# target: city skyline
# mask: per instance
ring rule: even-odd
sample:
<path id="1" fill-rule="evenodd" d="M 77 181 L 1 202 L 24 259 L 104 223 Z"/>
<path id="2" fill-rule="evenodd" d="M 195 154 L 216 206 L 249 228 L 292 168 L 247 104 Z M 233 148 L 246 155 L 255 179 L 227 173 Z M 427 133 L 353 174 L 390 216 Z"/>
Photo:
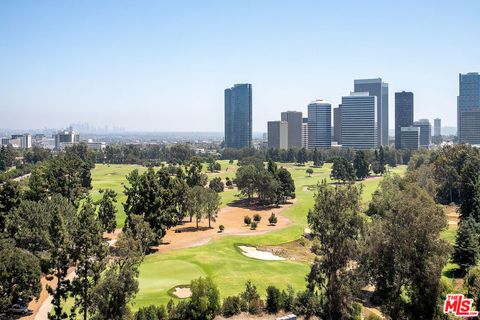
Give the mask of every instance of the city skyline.
<path id="1" fill-rule="evenodd" d="M 415 119 L 441 117 L 444 126 L 456 126 L 456 98 L 458 94 L 457 74 L 479 71 L 480 46 L 472 40 L 480 26 L 475 14 L 480 8 L 478 0 L 459 7 L 456 3 L 436 3 L 434 15 L 429 4 L 416 2 L 361 4 L 352 1 L 342 5 L 306 1 L 298 3 L 264 1 L 241 3 L 159 3 L 147 1 L 141 5 L 110 1 L 100 2 L 86 1 L 81 4 L 60 4 L 33 2 L 2 1 L 0 5 L 0 106 L 0 128 L 23 128 L 66 127 L 71 121 L 92 123 L 95 127 L 107 122 L 130 131 L 223 131 L 223 97 L 220 90 L 234 83 L 252 83 L 254 90 L 253 132 L 266 132 L 266 122 L 284 110 L 298 110 L 305 113 L 308 102 L 317 99 L 326 99 L 336 106 L 341 102 L 341 97 L 350 91 L 352 80 L 380 77 L 389 83 L 389 127 L 394 128 L 394 102 L 392 93 L 405 90 L 415 92 L 416 102 Z M 368 46 L 364 39 L 374 34 L 382 39 L 382 46 Z M 397 16 L 404 17 L 405 23 L 396 25 L 390 21 Z M 318 25 L 313 18 L 321 11 L 324 23 Z M 363 37 L 351 37 L 352 29 Z M 356 50 L 345 50 L 345 43 Z M 187 92 L 193 99 L 184 99 Z"/>

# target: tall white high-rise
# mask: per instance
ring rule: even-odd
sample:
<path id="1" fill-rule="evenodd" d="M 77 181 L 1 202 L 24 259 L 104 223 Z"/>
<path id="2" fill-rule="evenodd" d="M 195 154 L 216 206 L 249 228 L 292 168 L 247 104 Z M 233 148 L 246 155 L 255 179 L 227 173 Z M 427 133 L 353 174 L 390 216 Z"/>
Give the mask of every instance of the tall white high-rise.
<path id="1" fill-rule="evenodd" d="M 331 104 L 324 100 L 319 99 L 311 102 L 308 106 L 308 149 L 321 148 L 331 148 Z"/>
<path id="2" fill-rule="evenodd" d="M 366 92 L 353 92 L 348 96 L 342 96 L 341 127 L 341 138 L 342 146 L 357 149 L 373 149 L 377 147 L 377 128 L 376 124 L 377 114 L 377 97 Z"/>

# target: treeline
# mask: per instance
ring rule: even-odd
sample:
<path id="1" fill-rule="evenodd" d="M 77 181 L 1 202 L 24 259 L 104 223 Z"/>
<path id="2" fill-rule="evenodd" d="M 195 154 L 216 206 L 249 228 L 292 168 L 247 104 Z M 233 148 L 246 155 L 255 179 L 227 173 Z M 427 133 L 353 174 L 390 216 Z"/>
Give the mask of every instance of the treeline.
<path id="1" fill-rule="evenodd" d="M 465 290 L 468 296 L 473 299 L 478 311 L 479 305 L 480 288 L 475 284 L 480 282 L 480 269 L 478 265 L 480 254 L 480 149 L 466 145 L 458 145 L 454 147 L 448 146 L 429 152 L 419 153 L 413 156 L 409 166 L 409 171 L 415 172 L 414 177 L 438 202 L 445 204 L 453 204 L 457 206 L 460 217 L 453 250 L 450 260 L 460 266 L 456 276 L 465 277 Z"/>
<path id="2" fill-rule="evenodd" d="M 54 158 L 40 162 L 29 180 L 29 188 L 25 190 L 20 188 L 19 184 L 10 180 L 0 186 L 0 315 L 5 315 L 12 304 L 25 305 L 40 294 L 41 288 L 40 278 L 55 279 L 53 286 L 48 285 L 47 290 L 52 296 L 53 309 L 49 315 L 49 319 L 64 319 L 68 317 L 67 311 L 73 319 L 77 315 L 85 319 L 123 319 L 131 315 L 128 305 L 138 290 L 138 267 L 147 251 L 143 245 L 146 238 L 150 237 L 154 233 L 142 219 L 136 219 L 132 223 L 133 227 L 120 235 L 114 247 L 110 247 L 103 237 L 103 232 L 111 232 L 116 228 L 115 219 L 115 208 L 116 194 L 111 190 L 101 190 L 102 197 L 94 203 L 88 195 L 91 185 L 90 171 L 93 166 L 94 160 L 84 145 L 77 145 L 67 149 Z M 69 310 L 65 310 L 65 300 L 70 297 L 74 299 L 73 307 Z M 73 269 L 77 276 L 71 277 Z"/>
<path id="3" fill-rule="evenodd" d="M 0 184 L 8 180 L 20 177 L 30 173 L 35 169 L 38 163 L 51 159 L 52 155 L 50 150 L 36 147 L 26 150 L 17 150 L 10 146 L 2 146 L 0 149 Z M 22 160 L 17 159 L 23 157 Z"/>

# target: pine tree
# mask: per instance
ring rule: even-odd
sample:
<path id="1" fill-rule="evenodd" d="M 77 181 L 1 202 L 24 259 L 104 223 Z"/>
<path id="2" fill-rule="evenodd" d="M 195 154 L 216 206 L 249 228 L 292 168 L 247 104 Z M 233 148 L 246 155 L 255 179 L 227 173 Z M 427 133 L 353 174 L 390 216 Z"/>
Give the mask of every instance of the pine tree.
<path id="1" fill-rule="evenodd" d="M 455 244 L 454 249 L 452 256 L 453 262 L 457 263 L 461 268 L 463 270 L 477 264 L 479 252 L 479 238 L 477 233 L 480 229 L 479 224 L 475 222 L 472 218 L 468 218 L 465 220 L 461 221 L 459 228 L 457 232 Z"/>
<path id="2" fill-rule="evenodd" d="M 101 189 L 100 192 L 102 194 L 102 198 L 98 201 L 97 205 L 99 206 L 98 211 L 98 217 L 102 227 L 104 231 L 109 232 L 113 232 L 116 227 L 116 214 L 117 210 L 114 204 L 117 202 L 116 197 L 117 195 L 115 191 L 111 189 Z"/>

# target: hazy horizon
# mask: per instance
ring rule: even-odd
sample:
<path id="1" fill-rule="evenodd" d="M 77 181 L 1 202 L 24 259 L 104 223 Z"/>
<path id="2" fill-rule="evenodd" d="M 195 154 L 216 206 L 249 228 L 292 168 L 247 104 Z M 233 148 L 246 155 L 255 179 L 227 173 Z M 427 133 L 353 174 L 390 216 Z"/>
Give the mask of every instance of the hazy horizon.
<path id="1" fill-rule="evenodd" d="M 389 123 L 392 130 L 394 121 L 394 92 L 405 90 L 415 93 L 415 118 L 442 118 L 442 127 L 456 127 L 456 98 L 458 94 L 458 73 L 480 72 L 480 44 L 474 39 L 478 38 L 480 1 L 446 2 L 415 2 L 387 3 L 382 1 L 329 3 L 314 1 L 247 1 L 239 3 L 226 3 L 222 1 L 194 2 L 168 2 L 86 1 L 77 3 L 24 1 L 0 1 L 0 128 L 63 128 L 74 122 L 87 122 L 93 125 L 124 127 L 127 131 L 162 132 L 223 132 L 223 90 L 237 83 L 251 83 L 253 88 L 253 132 L 266 132 L 266 121 L 279 119 L 281 111 L 296 110 L 305 112 L 309 101 L 319 98 L 329 100 L 334 108 L 353 88 L 353 79 L 380 77 L 389 84 Z"/>

